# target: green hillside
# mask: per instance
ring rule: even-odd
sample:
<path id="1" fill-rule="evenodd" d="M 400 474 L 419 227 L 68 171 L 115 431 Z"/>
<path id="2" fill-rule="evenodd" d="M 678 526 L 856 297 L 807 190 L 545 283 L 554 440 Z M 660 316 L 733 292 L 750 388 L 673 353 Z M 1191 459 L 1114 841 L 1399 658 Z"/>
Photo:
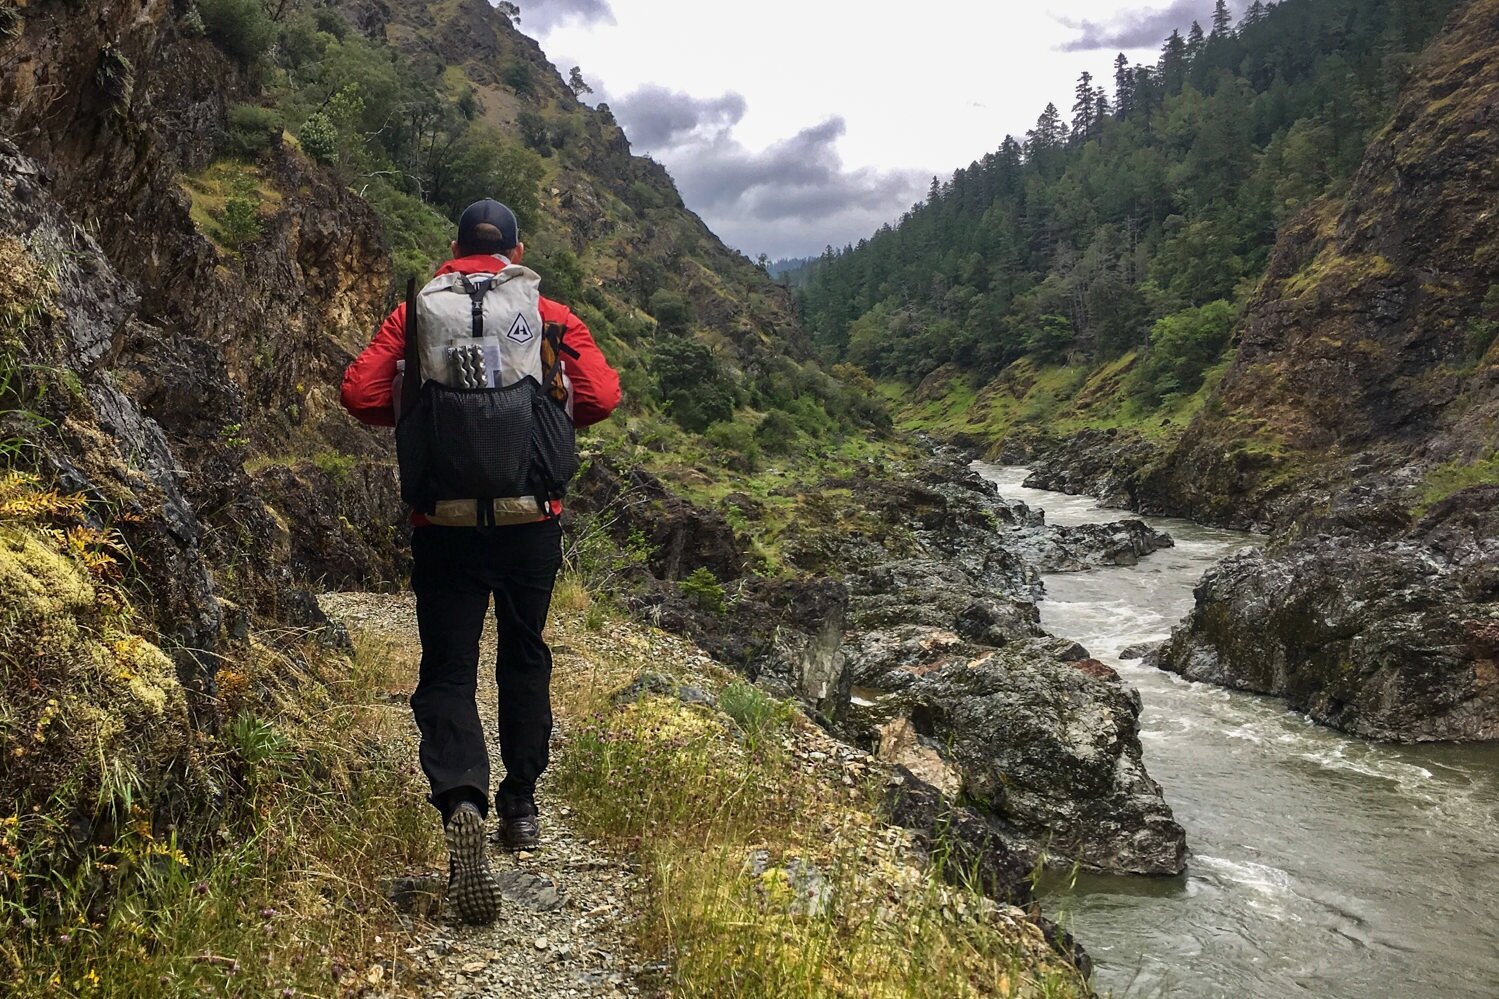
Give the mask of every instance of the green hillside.
<path id="1" fill-rule="evenodd" d="M 926 202 L 856 246 L 829 251 L 799 278 L 799 299 L 810 333 L 824 354 L 858 363 L 876 375 L 914 383 L 948 363 L 978 383 L 1024 358 L 1034 367 L 1070 365 L 1077 391 L 1097 383 L 1091 369 L 1123 359 L 1125 371 L 1113 371 L 1109 420 L 1182 410 L 1224 358 L 1235 321 L 1264 273 L 1270 251 L 1286 222 L 1321 197 L 1345 191 L 1373 134 L 1384 125 L 1417 56 L 1454 5 L 1448 0 L 1289 0 L 1280 4 L 1255 4 L 1233 25 L 1222 3 L 1210 27 L 1171 34 L 1156 65 L 1130 66 L 1121 54 L 1112 82 L 1081 76 L 1072 103 L 1049 104 L 1024 138 L 1006 136 L 995 152 L 933 184 Z M 1085 419 L 1103 400 L 1093 397 L 1076 415 Z M 1032 406 L 1032 413 L 1050 417 L 1055 407 Z"/>

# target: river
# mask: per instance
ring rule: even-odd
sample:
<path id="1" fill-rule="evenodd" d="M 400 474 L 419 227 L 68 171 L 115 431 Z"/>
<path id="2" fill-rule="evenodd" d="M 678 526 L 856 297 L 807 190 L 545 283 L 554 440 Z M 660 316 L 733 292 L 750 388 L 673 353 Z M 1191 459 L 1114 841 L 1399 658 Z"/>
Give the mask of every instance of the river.
<path id="1" fill-rule="evenodd" d="M 1371 744 L 1314 724 L 1276 700 L 1198 684 L 1117 657 L 1131 643 L 1161 639 L 1192 608 L 1192 587 L 1210 566 L 1256 538 L 1173 519 L 1143 518 L 1175 537 L 1177 547 L 1150 555 L 1134 567 L 1047 576 L 1041 623 L 1051 632 L 1079 641 L 1141 692 L 1144 708 L 1140 727 L 1146 765 L 1186 832 L 1191 853 L 1186 877 L 1159 880 L 1085 875 L 1043 885 L 1048 910 L 1059 913 L 1096 961 L 1095 986 L 1103 996 L 1280 999 L 1284 997 L 1499 998 L 1499 745 L 1405 747 Z M 1006 496 L 1045 510 L 1048 523 L 1064 525 L 1117 520 L 1130 514 L 1098 508 L 1091 499 L 1023 488 L 1025 469 L 979 464 L 974 466 Z"/>

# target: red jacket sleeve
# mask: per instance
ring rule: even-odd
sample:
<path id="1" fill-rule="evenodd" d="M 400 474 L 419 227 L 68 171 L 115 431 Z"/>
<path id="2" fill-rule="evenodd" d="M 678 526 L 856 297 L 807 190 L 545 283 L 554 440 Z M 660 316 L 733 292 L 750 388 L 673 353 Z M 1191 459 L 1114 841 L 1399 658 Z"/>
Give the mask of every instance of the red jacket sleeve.
<path id="1" fill-rule="evenodd" d="M 397 362 L 405 356 L 405 306 L 402 302 L 387 318 L 372 341 L 346 369 L 342 384 L 341 396 L 344 407 L 357 419 L 369 425 L 391 427 L 396 425 L 392 394 L 392 383 L 397 372 Z"/>
<path id="2" fill-rule="evenodd" d="M 585 324 L 565 306 L 543 297 L 539 306 L 545 323 L 561 323 L 565 325 L 564 343 L 578 354 L 577 358 L 564 353 L 564 369 L 573 387 L 573 424 L 580 428 L 595 424 L 609 417 L 622 399 L 618 374 L 608 363 Z"/>

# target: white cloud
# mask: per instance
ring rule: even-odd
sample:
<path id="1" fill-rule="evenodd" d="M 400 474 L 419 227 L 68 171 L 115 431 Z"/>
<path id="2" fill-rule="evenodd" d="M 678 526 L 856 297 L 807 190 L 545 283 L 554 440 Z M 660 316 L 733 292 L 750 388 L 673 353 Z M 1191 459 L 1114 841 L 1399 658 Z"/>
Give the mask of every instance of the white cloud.
<path id="1" fill-rule="evenodd" d="M 1031 4 L 937 0 L 914 6 L 889 0 L 806 0 L 791 7 L 755 8 L 677 0 L 522 0 L 523 29 L 535 32 L 551 54 L 566 52 L 601 96 L 603 90 L 638 151 L 654 155 L 675 175 L 687 201 L 727 242 L 748 253 L 811 253 L 867 235 L 911 206 L 933 174 L 944 176 L 997 148 L 1006 133 L 1023 134 L 1049 100 L 1069 107 L 1074 81 L 1084 69 L 1101 81 L 1111 80 L 1114 50 L 1066 52 L 1083 41 L 1139 42 L 1125 48 L 1131 59 L 1153 61 L 1169 28 L 1159 29 L 1182 9 L 1167 3 L 1120 18 L 1118 6 L 1098 0 L 1074 0 L 1063 9 Z M 613 18 L 555 17 L 554 7 L 604 7 Z M 532 16 L 554 6 L 544 27 Z"/>

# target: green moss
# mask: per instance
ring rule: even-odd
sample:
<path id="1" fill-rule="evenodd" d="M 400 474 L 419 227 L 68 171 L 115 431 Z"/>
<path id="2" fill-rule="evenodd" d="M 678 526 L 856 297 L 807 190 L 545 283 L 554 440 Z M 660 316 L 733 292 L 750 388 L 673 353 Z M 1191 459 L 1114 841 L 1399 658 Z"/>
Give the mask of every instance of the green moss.
<path id="1" fill-rule="evenodd" d="M 1419 516 L 1440 502 L 1465 489 L 1482 485 L 1499 485 L 1499 449 L 1484 458 L 1472 461 L 1455 460 L 1433 468 L 1425 475 L 1413 511 Z"/>
<path id="2" fill-rule="evenodd" d="M 0 614 L 9 629 L 25 623 L 34 626 L 54 625 L 65 622 L 71 616 L 83 613 L 95 603 L 97 592 L 87 573 L 73 560 L 63 555 L 34 532 L 9 528 L 0 529 Z"/>
<path id="3" fill-rule="evenodd" d="M 904 405 L 896 422 L 906 429 L 946 436 L 965 434 L 996 442 L 1025 427 L 1066 434 L 1089 428 L 1116 428 L 1155 440 L 1173 437 L 1206 405 L 1229 363 L 1227 358 L 1208 371 L 1200 388 L 1188 395 L 1175 397 L 1160 408 L 1145 407 L 1129 396 L 1126 377 L 1138 361 L 1133 352 L 1097 365 L 1040 365 L 1030 358 L 1018 360 L 987 385 L 977 389 L 961 376 L 914 402 L 908 387 L 891 381 L 881 384 L 881 395 Z"/>
<path id="4" fill-rule="evenodd" d="M 1282 290 L 1287 297 L 1299 297 L 1314 291 L 1334 280 L 1341 291 L 1392 273 L 1393 265 L 1386 257 L 1377 254 L 1349 257 L 1341 255 L 1333 243 L 1329 242 L 1316 258 L 1283 283 Z"/>

